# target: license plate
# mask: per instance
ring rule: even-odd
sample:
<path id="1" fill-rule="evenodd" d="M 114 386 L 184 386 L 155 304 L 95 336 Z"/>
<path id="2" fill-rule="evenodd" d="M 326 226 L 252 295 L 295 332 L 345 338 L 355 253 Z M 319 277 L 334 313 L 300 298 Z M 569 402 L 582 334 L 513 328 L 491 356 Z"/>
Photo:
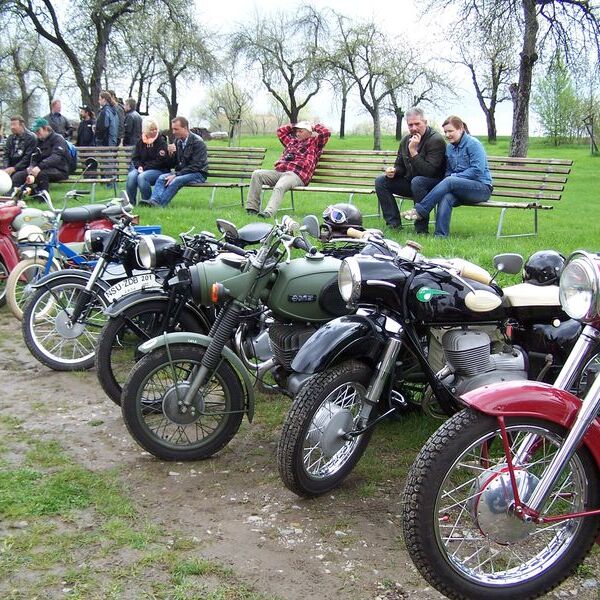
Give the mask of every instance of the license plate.
<path id="1" fill-rule="evenodd" d="M 105 296 L 108 302 L 113 302 L 118 300 L 128 294 L 146 289 L 153 289 L 160 288 L 161 284 L 156 279 L 153 273 L 148 273 L 134 276 L 123 280 L 113 285 L 105 292 Z"/>

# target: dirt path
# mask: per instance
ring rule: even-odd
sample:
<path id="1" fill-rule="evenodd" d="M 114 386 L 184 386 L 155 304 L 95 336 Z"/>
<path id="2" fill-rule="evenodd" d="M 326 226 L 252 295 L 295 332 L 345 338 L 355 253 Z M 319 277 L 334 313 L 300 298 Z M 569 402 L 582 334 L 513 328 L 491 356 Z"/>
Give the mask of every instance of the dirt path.
<path id="1" fill-rule="evenodd" d="M 162 463 L 141 450 L 129 437 L 119 411 L 103 394 L 93 372 L 78 374 L 52 372 L 36 362 L 22 344 L 18 327 L 3 308 L 0 314 L 0 340 L 2 388 L 1 415 L 15 415 L 24 421 L 23 428 L 42 437 L 57 439 L 74 460 L 94 472 L 116 467 L 139 511 L 168 532 L 181 532 L 198 543 L 197 554 L 232 568 L 242 581 L 260 593 L 287 599 L 353 599 L 442 598 L 419 577 L 404 548 L 399 525 L 402 481 L 387 481 L 369 498 L 353 492 L 357 485 L 351 478 L 343 490 L 313 501 L 301 500 L 283 487 L 278 478 L 275 460 L 277 433 L 257 423 L 244 426 L 227 449 L 211 460 L 193 463 Z M 597 580 L 589 574 L 573 578 L 550 596 L 577 597 L 581 600 L 598 598 Z M 597 552 L 587 564 L 597 574 L 599 561 Z M 149 576 L 162 578 L 158 569 Z"/>

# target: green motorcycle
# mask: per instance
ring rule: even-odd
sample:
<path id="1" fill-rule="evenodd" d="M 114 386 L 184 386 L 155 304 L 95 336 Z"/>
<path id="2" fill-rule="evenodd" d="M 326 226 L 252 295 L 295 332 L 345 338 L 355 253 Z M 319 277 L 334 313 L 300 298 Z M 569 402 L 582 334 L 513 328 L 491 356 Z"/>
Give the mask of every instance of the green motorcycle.
<path id="1" fill-rule="evenodd" d="M 189 268 L 192 298 L 200 305 L 216 304 L 222 307 L 208 335 L 185 332 L 168 333 L 149 340 L 138 348 L 144 356 L 132 370 L 124 387 L 121 401 L 124 420 L 132 436 L 145 450 L 164 460 L 195 460 L 209 457 L 224 447 L 238 431 L 244 414 L 252 421 L 254 410 L 253 374 L 258 381 L 268 369 L 276 380 L 278 375 L 267 360 L 263 364 L 255 347 L 249 353 L 243 343 L 253 335 L 238 335 L 246 323 L 250 327 L 265 310 L 269 311 L 268 337 L 263 342 L 269 346 L 279 367 L 285 371 L 302 344 L 324 323 L 350 312 L 340 295 L 337 285 L 337 276 L 341 263 L 339 259 L 319 253 L 307 239 L 306 232 L 318 237 L 319 223 L 315 216 L 308 216 L 302 228 L 286 216 L 270 230 L 256 253 L 229 252 Z M 291 248 L 305 251 L 304 257 L 291 259 Z M 227 345 L 234 335 L 235 352 Z M 222 221 L 220 227 L 235 227 Z"/>

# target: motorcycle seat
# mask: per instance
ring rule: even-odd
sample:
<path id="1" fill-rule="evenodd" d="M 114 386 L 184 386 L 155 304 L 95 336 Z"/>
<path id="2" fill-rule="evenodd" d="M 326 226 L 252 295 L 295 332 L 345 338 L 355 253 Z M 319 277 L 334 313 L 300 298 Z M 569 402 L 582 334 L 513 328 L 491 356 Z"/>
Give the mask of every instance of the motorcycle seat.
<path id="1" fill-rule="evenodd" d="M 62 222 L 66 223 L 77 222 L 87 222 L 106 217 L 106 212 L 107 206 L 104 204 L 92 204 L 68 208 L 61 213 Z M 117 207 L 117 213 L 120 212 L 120 207 Z"/>

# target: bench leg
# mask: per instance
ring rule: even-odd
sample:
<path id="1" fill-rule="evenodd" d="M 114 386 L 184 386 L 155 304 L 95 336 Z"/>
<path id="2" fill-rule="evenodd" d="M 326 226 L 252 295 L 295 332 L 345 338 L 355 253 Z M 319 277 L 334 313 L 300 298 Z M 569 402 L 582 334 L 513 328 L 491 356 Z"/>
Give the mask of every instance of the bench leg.
<path id="1" fill-rule="evenodd" d="M 525 237 L 534 236 L 538 234 L 538 209 L 534 207 L 532 209 L 534 212 L 533 220 L 534 218 L 534 227 L 532 232 L 524 233 L 503 235 L 503 227 L 505 215 L 508 208 L 501 208 L 501 213 L 499 218 L 496 239 L 504 238 L 521 237 Z"/>
<path id="2" fill-rule="evenodd" d="M 217 188 L 213 187 L 209 201 L 209 208 L 211 209 L 213 208 L 215 199 L 216 191 Z"/>

